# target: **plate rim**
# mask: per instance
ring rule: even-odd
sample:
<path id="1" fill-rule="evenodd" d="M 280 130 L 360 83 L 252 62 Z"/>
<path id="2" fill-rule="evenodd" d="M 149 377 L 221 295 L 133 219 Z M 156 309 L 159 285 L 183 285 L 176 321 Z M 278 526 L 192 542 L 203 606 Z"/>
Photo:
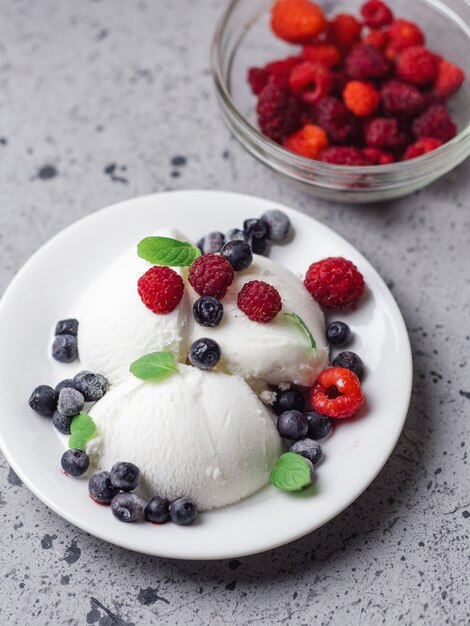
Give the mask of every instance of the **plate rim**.
<path id="1" fill-rule="evenodd" d="M 214 560 L 248 556 L 260 553 L 286 545 L 303 537 L 324 525 L 340 514 L 354 502 L 371 484 L 382 470 L 392 454 L 401 435 L 408 413 L 411 399 L 413 380 L 413 362 L 411 344 L 405 322 L 397 302 L 383 279 L 369 260 L 357 248 L 331 228 L 313 217 L 278 201 L 254 195 L 222 190 L 190 189 L 158 192 L 129 198 L 88 213 L 59 231 L 42 244 L 24 263 L 10 281 L 0 299 L 0 321 L 11 296 L 16 282 L 21 278 L 52 243 L 77 227 L 108 213 L 112 213 L 125 205 L 166 196 L 199 194 L 204 195 L 236 196 L 241 202 L 245 199 L 271 203 L 272 205 L 311 223 L 321 230 L 326 231 L 346 249 L 351 249 L 366 265 L 368 269 L 383 286 L 388 308 L 391 312 L 401 338 L 405 340 L 401 347 L 404 352 L 403 357 L 406 361 L 406 388 L 402 388 L 401 398 L 404 403 L 396 436 L 390 440 L 382 462 L 359 489 L 355 489 L 345 503 L 321 521 L 302 531 L 294 533 L 287 538 L 281 538 L 277 541 L 269 541 L 269 545 L 263 545 L 253 549 L 232 551 L 228 548 L 215 554 L 195 555 L 184 556 L 159 547 L 158 551 L 143 550 L 127 545 L 124 537 L 122 542 L 111 539 L 98 529 L 81 520 L 52 500 L 37 487 L 16 461 L 4 439 L 0 428 L 0 448 L 10 466 L 30 491 L 48 507 L 68 522 L 103 541 L 127 550 L 158 557 L 185 560 Z"/>

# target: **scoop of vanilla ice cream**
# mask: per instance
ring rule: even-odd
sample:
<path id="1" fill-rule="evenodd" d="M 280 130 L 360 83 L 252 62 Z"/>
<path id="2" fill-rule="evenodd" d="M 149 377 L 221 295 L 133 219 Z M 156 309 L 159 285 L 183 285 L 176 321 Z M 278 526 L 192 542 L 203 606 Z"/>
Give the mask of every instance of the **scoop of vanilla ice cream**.
<path id="1" fill-rule="evenodd" d="M 189 324 L 190 343 L 201 337 L 211 337 L 221 346 L 222 357 L 218 369 L 241 376 L 249 382 L 258 379 L 270 384 L 290 383 L 310 387 L 328 363 L 328 349 L 325 338 L 324 316 L 319 306 L 307 291 L 300 279 L 287 269 L 274 261 L 258 255 L 254 255 L 252 264 L 246 270 L 236 273 L 233 282 L 222 301 L 224 309 L 223 319 L 219 326 L 212 328 L 201 327 L 194 323 Z M 253 280 L 262 280 L 272 285 L 278 290 L 282 300 L 282 310 L 274 319 L 267 323 L 252 322 L 237 306 L 237 296 L 244 284 Z M 300 316 L 314 337 L 317 348 L 314 352 L 306 335 L 294 321 L 284 314 L 293 312 Z M 193 290 L 189 290 L 192 303 L 198 296 Z"/>
<path id="2" fill-rule="evenodd" d="M 150 352 L 163 351 L 171 351 L 177 360 L 185 361 L 187 353 L 187 326 L 189 313 L 188 290 L 186 289 L 182 300 L 172 313 L 158 316 L 143 304 L 137 292 L 137 280 L 153 265 L 138 257 L 136 248 L 132 248 L 104 270 L 90 288 L 83 304 L 79 319 L 78 345 L 81 364 L 83 368 L 102 374 L 113 384 L 118 384 L 129 378 L 129 366 L 135 360 Z M 174 229 L 163 229 L 154 234 L 184 240 L 184 236 Z M 173 268 L 178 273 L 182 276 L 182 268 Z"/>
<path id="3" fill-rule="evenodd" d="M 144 382 L 133 378 L 113 388 L 92 409 L 90 413 L 101 436 L 88 444 L 88 451 L 97 466 L 109 470 L 116 461 L 134 462 L 141 470 L 145 495 L 151 497 L 156 494 L 172 499 L 185 495 L 191 496 L 202 511 L 234 503 L 262 488 L 268 481 L 270 473 L 281 452 L 281 441 L 269 410 L 265 407 L 246 383 L 238 377 L 216 372 L 207 372 L 180 364 L 179 372 L 160 382 Z"/>

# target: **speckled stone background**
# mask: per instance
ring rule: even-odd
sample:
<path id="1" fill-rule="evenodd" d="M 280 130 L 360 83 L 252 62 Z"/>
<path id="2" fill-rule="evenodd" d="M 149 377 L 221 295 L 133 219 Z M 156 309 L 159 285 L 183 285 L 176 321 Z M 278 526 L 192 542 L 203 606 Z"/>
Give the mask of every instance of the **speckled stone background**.
<path id="1" fill-rule="evenodd" d="M 208 42 L 225 2 L 218 0 L 165 2 L 129 0 L 1 0 L 0 17 L 0 294 L 31 253 L 65 226 L 96 209 L 135 195 L 171 189 L 208 188 L 235 190 L 279 200 L 318 218 L 345 236 L 367 256 L 389 284 L 403 312 L 413 344 L 415 364 L 414 394 L 408 421 L 395 452 L 373 485 L 347 510 L 324 527 L 291 545 L 255 557 L 216 562 L 178 562 L 129 553 L 85 534 L 51 512 L 24 487 L 0 455 L 0 624 L 199 625 L 255 624 L 362 625 L 468 625 L 470 621 L 469 576 L 470 477 L 467 455 L 470 427 L 469 333 L 470 161 L 423 192 L 388 205 L 351 208 L 317 201 L 287 186 L 250 157 L 232 139 L 219 118 L 209 70 Z"/>

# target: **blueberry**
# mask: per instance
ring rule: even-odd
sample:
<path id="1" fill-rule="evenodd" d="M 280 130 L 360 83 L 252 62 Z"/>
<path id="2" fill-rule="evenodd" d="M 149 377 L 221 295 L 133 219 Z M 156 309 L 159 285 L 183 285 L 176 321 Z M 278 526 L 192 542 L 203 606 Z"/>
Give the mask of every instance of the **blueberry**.
<path id="1" fill-rule="evenodd" d="M 202 338 L 195 341 L 190 347 L 188 356 L 192 365 L 201 369 L 209 369 L 215 367 L 221 358 L 221 350 L 219 345 L 213 340 L 209 338 Z"/>
<path id="2" fill-rule="evenodd" d="M 65 379 L 60 382 L 56 385 L 55 390 L 59 392 L 63 389 L 68 388 L 74 388 L 74 384 L 72 379 Z"/>
<path id="3" fill-rule="evenodd" d="M 72 388 L 65 388 L 60 391 L 57 406 L 57 411 L 65 416 L 74 416 L 81 412 L 84 406 L 84 397 L 80 391 Z"/>
<path id="4" fill-rule="evenodd" d="M 352 337 L 352 332 L 350 328 L 346 323 L 339 321 L 334 321 L 329 324 L 326 331 L 326 337 L 329 343 L 336 345 L 345 345 L 351 341 Z"/>
<path id="5" fill-rule="evenodd" d="M 69 334 L 61 334 L 56 337 L 53 343 L 52 350 L 52 354 L 53 358 L 60 362 L 67 363 L 75 361 L 78 357 L 78 349 L 76 336 Z"/>
<path id="6" fill-rule="evenodd" d="M 336 367 L 342 367 L 350 370 L 355 373 L 359 380 L 363 379 L 364 373 L 364 365 L 362 360 L 356 353 L 349 351 L 344 351 L 337 355 L 333 360 L 332 365 Z"/>
<path id="7" fill-rule="evenodd" d="M 132 463 L 126 462 L 119 462 L 114 464 L 111 470 L 111 481 L 114 487 L 124 491 L 131 491 L 137 487 L 140 475 L 140 471 L 137 466 Z"/>
<path id="8" fill-rule="evenodd" d="M 252 240 L 251 234 L 245 231 L 235 228 L 228 231 L 225 235 L 225 241 L 228 242 L 235 240 L 239 240 L 244 241 L 251 246 Z"/>
<path id="9" fill-rule="evenodd" d="M 112 485 L 110 473 L 106 471 L 99 471 L 91 476 L 88 486 L 90 497 L 97 502 L 103 504 L 110 504 L 115 495 L 120 491 Z"/>
<path id="10" fill-rule="evenodd" d="M 165 498 L 159 496 L 155 496 L 155 497 L 151 499 L 145 508 L 144 513 L 145 520 L 152 523 L 156 523 L 160 524 L 165 523 L 169 520 L 170 516 L 169 508 L 171 503 Z"/>
<path id="11" fill-rule="evenodd" d="M 299 411 L 293 410 L 283 412 L 278 418 L 277 423 L 277 428 L 280 435 L 285 438 L 291 440 L 298 440 L 304 438 L 308 430 L 308 424 L 307 417 Z"/>
<path id="12" fill-rule="evenodd" d="M 281 241 L 285 239 L 289 233 L 290 227 L 290 220 L 285 213 L 277 209 L 271 209 L 262 214 L 261 218 L 267 225 L 267 238 L 272 241 Z"/>
<path id="13" fill-rule="evenodd" d="M 316 441 L 317 440 L 322 439 L 328 435 L 332 428 L 330 419 L 326 416 L 320 414 L 315 411 L 310 411 L 303 414 L 307 417 L 308 427 L 308 437 Z"/>
<path id="14" fill-rule="evenodd" d="M 197 324 L 206 327 L 214 327 L 219 325 L 223 316 L 223 306 L 221 302 L 214 297 L 210 296 L 203 296 L 196 300 L 193 306 L 193 316 Z"/>
<path id="15" fill-rule="evenodd" d="M 322 456 L 322 449 L 319 443 L 311 439 L 306 438 L 295 442 L 290 448 L 290 452 L 296 453 L 301 455 L 310 461 L 314 466 L 321 460 Z"/>
<path id="16" fill-rule="evenodd" d="M 195 520 L 198 514 L 198 509 L 194 502 L 188 497 L 182 497 L 173 501 L 170 505 L 170 517 L 172 522 L 179 525 L 189 525 Z"/>
<path id="17" fill-rule="evenodd" d="M 100 374 L 96 374 L 85 370 L 77 373 L 73 380 L 74 387 L 82 393 L 86 402 L 95 402 L 101 399 L 105 394 L 108 388 L 108 382 L 106 378 Z"/>
<path id="18" fill-rule="evenodd" d="M 225 244 L 220 251 L 221 256 L 229 262 L 235 271 L 241 271 L 247 268 L 251 265 L 253 259 L 253 255 L 251 247 L 247 242 L 239 240 L 232 240 Z"/>
<path id="19" fill-rule="evenodd" d="M 111 502 L 111 510 L 115 517 L 120 521 L 128 523 L 141 520 L 143 516 L 144 505 L 142 499 L 137 494 L 122 492 L 115 495 Z"/>
<path id="20" fill-rule="evenodd" d="M 261 219 L 252 218 L 244 221 L 243 228 L 244 226 L 244 231 L 250 234 L 254 240 L 261 239 L 265 239 L 267 235 L 268 231 L 268 226 L 266 222 Z"/>
<path id="21" fill-rule="evenodd" d="M 78 449 L 70 449 L 65 451 L 61 458 L 61 466 L 65 473 L 71 476 L 77 477 L 83 475 L 88 469 L 90 462 L 88 455 L 84 452 Z"/>
<path id="22" fill-rule="evenodd" d="M 215 231 L 210 233 L 205 236 L 198 242 L 198 246 L 203 254 L 214 253 L 218 253 L 224 244 L 225 242 L 225 237 L 223 233 Z"/>
<path id="23" fill-rule="evenodd" d="M 302 394 L 296 389 L 291 388 L 286 390 L 276 389 L 276 400 L 272 407 L 277 416 L 286 411 L 293 410 L 301 412 L 304 410 L 305 402 Z"/>
<path id="24" fill-rule="evenodd" d="M 52 420 L 54 426 L 60 434 L 71 435 L 70 426 L 72 421 L 75 415 L 69 416 L 62 415 L 59 411 L 55 411 Z"/>
<path id="25" fill-rule="evenodd" d="M 74 319 L 66 319 L 58 322 L 57 323 L 55 331 L 55 336 L 59 335 L 66 334 L 74 336 L 77 336 L 78 328 L 78 320 Z"/>
<path id="26" fill-rule="evenodd" d="M 263 255 L 266 253 L 268 246 L 267 240 L 265 239 L 253 239 L 252 246 L 252 251 L 254 254 Z"/>
<path id="27" fill-rule="evenodd" d="M 41 415 L 51 417 L 57 408 L 57 402 L 60 394 L 54 389 L 47 385 L 40 385 L 34 389 L 28 401 L 30 407 Z"/>

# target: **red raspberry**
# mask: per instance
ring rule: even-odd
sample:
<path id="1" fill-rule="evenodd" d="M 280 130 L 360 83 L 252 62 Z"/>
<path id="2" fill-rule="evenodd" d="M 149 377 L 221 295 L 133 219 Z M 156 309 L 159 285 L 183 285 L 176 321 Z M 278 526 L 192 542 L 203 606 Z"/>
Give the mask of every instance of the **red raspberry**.
<path id="1" fill-rule="evenodd" d="M 316 159 L 322 150 L 324 150 L 328 145 L 328 138 L 326 132 L 321 128 L 312 124 L 308 124 L 286 139 L 284 146 L 291 151 L 307 158 Z"/>
<path id="2" fill-rule="evenodd" d="M 403 159 L 404 160 L 415 158 L 432 151 L 444 144 L 441 140 L 433 138 L 422 138 L 415 143 L 409 146 L 408 147 L 404 154 Z"/>
<path id="3" fill-rule="evenodd" d="M 274 318 L 282 309 L 282 302 L 278 291 L 271 285 L 262 281 L 254 280 L 246 283 L 238 294 L 237 303 L 238 307 L 250 320 L 260 322 L 268 322 Z"/>
<path id="4" fill-rule="evenodd" d="M 424 86 L 434 81 L 438 73 L 438 60 L 437 56 L 422 46 L 413 46 L 407 48 L 399 55 L 396 66 L 397 74 L 405 81 L 420 86 Z"/>
<path id="5" fill-rule="evenodd" d="M 303 60 L 315 63 L 321 63 L 330 69 L 335 67 L 341 63 L 342 58 L 338 49 L 334 44 L 327 42 L 319 42 L 317 43 L 309 44 L 305 45 L 302 51 L 301 56 Z"/>
<path id="6" fill-rule="evenodd" d="M 253 67 L 248 70 L 248 81 L 255 96 L 259 94 L 268 82 L 272 82 L 281 88 L 287 89 L 291 69 L 300 62 L 300 58 L 293 56 L 285 59 L 272 62 L 261 68 Z"/>
<path id="7" fill-rule="evenodd" d="M 320 161 L 338 165 L 359 166 L 368 166 L 374 164 L 364 153 L 361 149 L 355 147 L 337 146 L 333 146 L 323 151 L 319 156 Z"/>
<path id="8" fill-rule="evenodd" d="M 355 373 L 348 369 L 339 367 L 329 367 L 321 373 L 311 391 L 311 401 L 314 408 L 320 414 L 325 415 L 331 418 L 341 419 L 351 417 L 356 414 L 364 402 L 364 398 L 360 382 Z"/>
<path id="9" fill-rule="evenodd" d="M 358 80 L 379 79 L 385 78 L 390 71 L 390 64 L 381 52 L 371 45 L 361 43 L 356 45 L 347 57 L 345 63 L 346 70 L 350 78 Z"/>
<path id="10" fill-rule="evenodd" d="M 221 299 L 225 296 L 227 290 L 234 278 L 234 272 L 232 267 L 228 261 L 216 254 L 210 253 L 199 257 L 194 261 L 189 270 L 188 280 L 191 285 L 200 296 L 212 296 Z"/>
<path id="11" fill-rule="evenodd" d="M 434 91 L 437 96 L 444 98 L 448 98 L 459 89 L 465 79 L 465 74 L 461 69 L 444 59 L 440 59 L 438 67 L 438 73 L 436 81 L 434 85 Z"/>
<path id="12" fill-rule="evenodd" d="M 154 266 L 149 269 L 139 278 L 137 287 L 140 298 L 147 308 L 158 314 L 166 314 L 172 312 L 178 305 L 183 297 L 184 287 L 183 278 L 172 269 L 166 266 Z"/>
<path id="13" fill-rule="evenodd" d="M 343 93 L 343 100 L 348 109 L 358 117 L 367 117 L 376 112 L 380 102 L 380 96 L 377 90 L 370 84 L 360 81 L 350 81 L 346 86 Z"/>
<path id="14" fill-rule="evenodd" d="M 297 130 L 300 124 L 299 120 L 300 114 L 299 106 L 295 98 L 287 91 L 280 88 L 276 84 L 268 83 L 260 93 L 257 106 L 258 121 L 261 132 L 274 141 L 280 143 L 288 136 Z"/>
<path id="15" fill-rule="evenodd" d="M 389 45 L 387 46 L 386 55 L 388 59 L 393 60 L 397 55 L 400 52 L 406 48 L 413 46 L 420 46 L 425 43 L 425 39 L 423 33 L 415 23 L 401 19 L 397 19 L 392 24 L 388 32 L 389 38 Z"/>
<path id="16" fill-rule="evenodd" d="M 367 147 L 363 149 L 363 154 L 374 164 L 379 165 L 383 165 L 393 163 L 395 160 L 394 156 L 390 153 L 377 148 Z"/>
<path id="17" fill-rule="evenodd" d="M 381 92 L 382 104 L 384 110 L 387 115 L 401 119 L 406 120 L 414 118 L 422 112 L 426 106 L 426 102 L 422 93 L 415 87 L 399 81 L 389 81 L 383 85 Z"/>
<path id="18" fill-rule="evenodd" d="M 319 304 L 328 309 L 343 308 L 353 304 L 364 292 L 365 287 L 364 278 L 353 263 L 341 257 L 330 257 L 311 265 L 307 271 L 304 283 L 306 288 L 313 297 Z"/>
<path id="19" fill-rule="evenodd" d="M 329 23 L 328 30 L 328 36 L 339 49 L 343 51 L 349 50 L 359 39 L 363 25 L 352 15 L 348 14 L 339 14 Z"/>
<path id="20" fill-rule="evenodd" d="M 290 89 L 294 94 L 299 95 L 302 101 L 308 104 L 313 104 L 330 92 L 333 81 L 331 73 L 327 67 L 319 63 L 314 63 L 306 61 L 294 67 L 291 72 L 289 82 Z"/>
<path id="21" fill-rule="evenodd" d="M 360 132 L 358 120 L 354 116 L 341 101 L 337 98 L 329 96 L 322 99 L 315 105 L 314 116 L 317 124 L 325 130 L 329 136 L 331 142 L 337 144 L 353 144 L 357 142 Z"/>
<path id="22" fill-rule="evenodd" d="M 291 43 L 307 43 L 326 29 L 327 22 L 321 7 L 314 3 L 307 0 L 283 0 L 273 4 L 271 15 L 271 28 L 275 35 L 282 39 Z"/>
<path id="23" fill-rule="evenodd" d="M 431 137 L 446 142 L 455 136 L 457 131 L 456 126 L 445 106 L 441 105 L 436 105 L 431 107 L 415 120 L 412 127 L 414 135 L 418 138 L 427 138 Z"/>
<path id="24" fill-rule="evenodd" d="M 383 51 L 387 45 L 388 39 L 388 34 L 386 31 L 378 30 L 371 30 L 362 38 L 362 43 L 371 45 L 377 49 Z"/>
<path id="25" fill-rule="evenodd" d="M 368 147 L 373 147 L 381 149 L 390 150 L 394 152 L 402 150 L 409 142 L 408 136 L 400 128 L 396 119 L 389 118 L 377 117 L 366 123 L 364 130 L 364 134 L 365 142 Z"/>
<path id="26" fill-rule="evenodd" d="M 374 29 L 383 27 L 388 25 L 394 20 L 393 14 L 389 7 L 385 3 L 380 0 L 370 0 L 364 4 L 361 9 L 361 14 L 364 19 L 365 24 L 369 27 Z"/>

